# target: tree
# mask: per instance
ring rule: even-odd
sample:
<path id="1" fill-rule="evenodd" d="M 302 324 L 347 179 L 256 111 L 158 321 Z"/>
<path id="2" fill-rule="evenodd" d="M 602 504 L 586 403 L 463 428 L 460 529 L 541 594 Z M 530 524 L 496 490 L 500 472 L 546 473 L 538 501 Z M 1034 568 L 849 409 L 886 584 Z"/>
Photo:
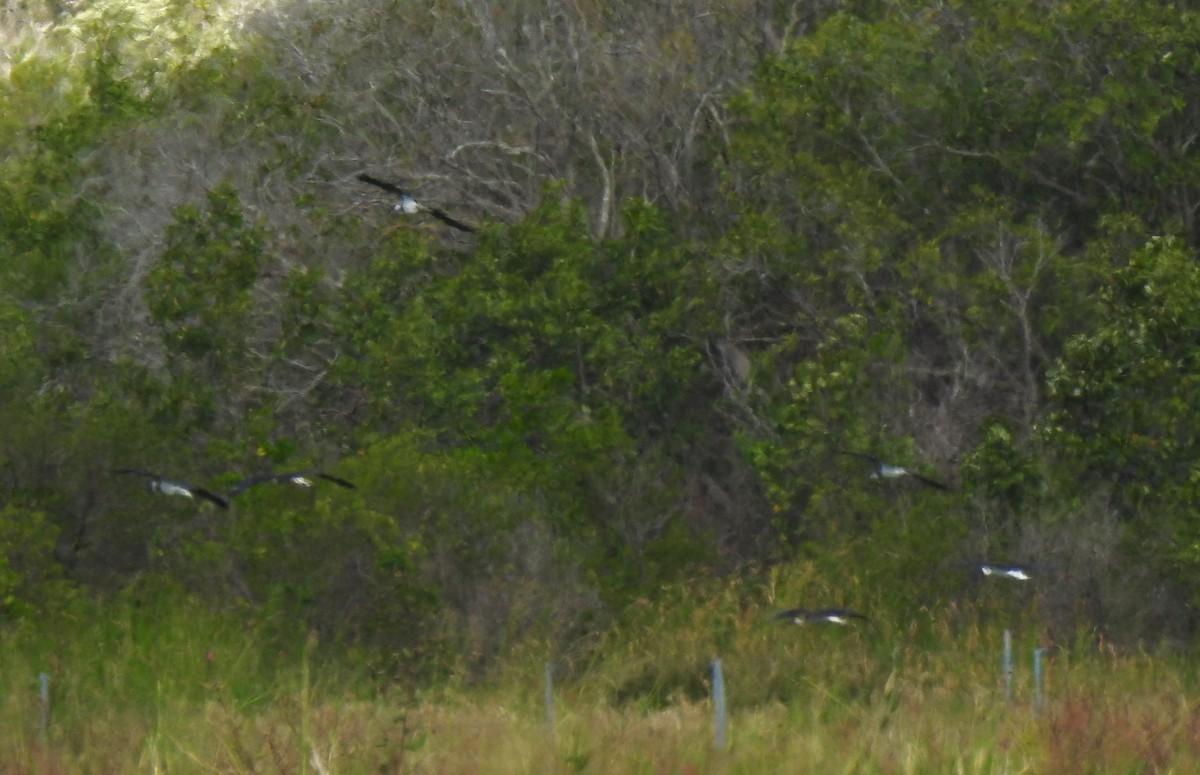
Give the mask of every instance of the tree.
<path id="1" fill-rule="evenodd" d="M 1195 527 L 1189 517 L 1198 496 L 1193 470 L 1200 455 L 1200 438 L 1194 433 L 1197 377 L 1200 366 L 1191 343 L 1196 333 L 1192 311 L 1200 298 L 1200 273 L 1193 255 L 1179 237 L 1152 237 L 1142 247 L 1132 250 L 1127 265 L 1113 275 L 1112 282 L 1101 291 L 1097 327 L 1070 339 L 1050 380 L 1055 411 L 1045 430 L 1066 467 L 1084 480 L 1113 484 L 1140 536 L 1152 535 L 1176 547 L 1172 554 L 1193 567 L 1196 563 L 1194 544 Z M 1113 240 L 1111 247 L 1122 246 L 1123 240 Z"/>

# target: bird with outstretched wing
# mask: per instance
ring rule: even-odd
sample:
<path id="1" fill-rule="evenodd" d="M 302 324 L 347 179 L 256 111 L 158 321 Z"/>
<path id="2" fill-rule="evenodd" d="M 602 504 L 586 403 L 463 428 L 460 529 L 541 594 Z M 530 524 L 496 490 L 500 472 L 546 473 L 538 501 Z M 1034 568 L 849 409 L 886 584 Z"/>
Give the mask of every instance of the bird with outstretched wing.
<path id="1" fill-rule="evenodd" d="M 867 461 L 871 464 L 872 470 L 869 479 L 892 480 L 907 477 L 928 486 L 943 490 L 950 490 L 949 486 L 944 483 L 899 466 L 888 463 L 873 455 L 856 451 L 840 450 L 841 454 L 857 457 Z"/>
<path id="2" fill-rule="evenodd" d="M 1020 581 L 1027 581 L 1033 578 L 1035 566 L 1029 564 L 1011 563 L 997 563 L 984 560 L 966 560 L 956 564 L 967 567 L 979 572 L 988 577 L 1005 578 Z"/>
<path id="3" fill-rule="evenodd" d="M 853 620 L 867 620 L 866 616 L 853 610 L 842 608 L 824 608 L 815 610 L 803 608 L 796 608 L 780 612 L 772 618 L 786 621 L 799 625 L 817 623 L 847 625 Z"/>
<path id="4" fill-rule="evenodd" d="M 442 210 L 419 203 L 409 192 L 394 184 L 373 177 L 365 173 L 360 173 L 356 178 L 363 182 L 380 188 L 399 197 L 400 201 L 396 208 L 407 214 L 413 214 L 424 211 L 451 227 L 467 233 L 473 233 L 476 229 L 451 217 Z"/>
<path id="5" fill-rule="evenodd" d="M 293 472 L 262 474 L 248 477 L 233 485 L 228 492 L 228 497 L 233 497 L 253 486 L 264 483 L 292 484 L 302 487 L 311 487 L 314 483 L 313 479 L 324 479 L 344 488 L 355 489 L 356 485 L 346 480 L 319 470 L 306 470 Z"/>
<path id="6" fill-rule="evenodd" d="M 228 509 L 228 502 L 223 498 L 203 488 L 193 486 L 184 482 L 165 478 L 153 472 L 147 470 L 134 468 L 118 468 L 111 470 L 113 474 L 131 475 L 140 476 L 147 480 L 149 491 L 167 495 L 175 495 L 190 498 L 199 498 L 207 500 L 215 504 L 222 509 Z"/>

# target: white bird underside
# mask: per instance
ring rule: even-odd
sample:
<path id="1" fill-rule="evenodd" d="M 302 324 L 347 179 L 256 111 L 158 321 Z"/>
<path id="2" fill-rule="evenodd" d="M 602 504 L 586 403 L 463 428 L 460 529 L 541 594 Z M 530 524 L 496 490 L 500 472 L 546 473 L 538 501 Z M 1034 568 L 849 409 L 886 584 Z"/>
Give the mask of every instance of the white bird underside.
<path id="1" fill-rule="evenodd" d="M 950 490 L 949 486 L 942 482 L 915 472 L 903 467 L 890 464 L 870 454 L 848 450 L 841 450 L 841 454 L 857 457 L 868 462 L 873 469 L 867 478 L 874 480 L 895 480 L 907 477 L 930 487 L 943 490 Z"/>
<path id="2" fill-rule="evenodd" d="M 410 215 L 421 212 L 425 212 L 449 226 L 463 232 L 472 233 L 476 229 L 450 216 L 440 209 L 422 204 L 416 200 L 409 192 L 394 184 L 373 177 L 365 173 L 360 173 L 356 178 L 361 181 L 384 190 L 398 197 L 400 201 L 394 206 L 394 210 Z"/>
<path id="3" fill-rule="evenodd" d="M 193 493 L 187 488 L 165 480 L 160 480 L 151 484 L 155 490 L 163 494 L 170 495 L 179 495 L 190 499 L 194 498 Z"/>
<path id="4" fill-rule="evenodd" d="M 164 478 L 149 470 L 130 468 L 112 469 L 113 474 L 135 475 L 146 479 L 151 492 L 167 495 L 183 496 L 190 499 L 201 498 L 207 500 L 223 509 L 228 509 L 228 503 L 226 499 L 206 489 Z"/>
<path id="5" fill-rule="evenodd" d="M 987 576 L 995 575 L 1023 581 L 1030 580 L 1031 577 L 1025 569 L 1016 567 L 1008 568 L 985 565 L 981 568 L 982 573 Z"/>
<path id="6" fill-rule="evenodd" d="M 850 624 L 853 619 L 866 620 L 867 617 L 852 610 L 839 608 L 829 608 L 814 610 L 799 608 L 781 612 L 775 615 L 775 619 L 788 621 L 796 625 L 815 624 L 830 624 L 845 625 Z"/>

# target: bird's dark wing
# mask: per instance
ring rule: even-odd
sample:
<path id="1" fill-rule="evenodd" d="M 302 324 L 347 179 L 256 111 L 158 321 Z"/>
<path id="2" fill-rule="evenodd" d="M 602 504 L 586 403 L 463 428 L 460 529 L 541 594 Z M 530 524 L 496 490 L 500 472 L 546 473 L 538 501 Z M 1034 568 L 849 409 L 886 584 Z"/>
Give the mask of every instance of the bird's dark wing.
<path id="1" fill-rule="evenodd" d="M 884 461 L 870 454 L 849 450 L 839 450 L 840 454 L 852 456 L 868 461 L 872 464 L 877 472 L 881 472 L 885 466 Z M 947 490 L 951 489 L 947 484 L 911 471 L 905 468 L 903 473 L 924 484 L 938 489 Z"/>
<path id="2" fill-rule="evenodd" d="M 143 469 L 131 468 L 116 468 L 110 470 L 110 473 L 115 474 L 127 474 L 140 476 L 151 479 L 160 479 L 160 476 L 152 472 Z"/>
<path id="3" fill-rule="evenodd" d="M 476 229 L 453 218 L 437 208 L 431 208 L 417 203 L 418 207 L 428 212 L 434 217 L 451 227 L 467 233 L 473 233 Z M 400 187 L 373 177 L 365 173 L 360 173 L 356 178 L 361 181 L 373 185 L 400 197 L 412 199 L 412 195 Z"/>
<path id="4" fill-rule="evenodd" d="M 265 474 L 248 477 L 238 482 L 231 487 L 228 493 L 228 497 L 233 497 L 247 489 L 258 484 L 269 481 L 273 481 L 277 479 L 276 475 L 270 474 Z"/>
<path id="5" fill-rule="evenodd" d="M 444 223 L 454 228 L 467 233 L 473 233 L 476 229 L 451 217 L 439 209 L 426 207 L 425 209 L 434 217 L 440 220 Z"/>
<path id="6" fill-rule="evenodd" d="M 235 484 L 229 491 L 228 495 L 232 497 L 251 487 L 265 482 L 290 483 L 299 477 L 318 477 L 332 482 L 342 487 L 352 489 L 357 488 L 354 484 L 342 478 L 317 470 L 305 470 L 283 473 L 264 474 L 249 477 Z"/>
<path id="7" fill-rule="evenodd" d="M 939 489 L 948 490 L 951 488 L 944 483 L 938 481 L 913 472 L 909 471 L 910 476 L 926 485 Z"/>
<path id="8" fill-rule="evenodd" d="M 861 452 L 849 450 L 838 450 L 839 454 L 855 457 L 865 461 L 869 464 L 872 470 L 877 473 L 881 472 L 884 466 L 884 461 L 873 455 Z"/>
<path id="9" fill-rule="evenodd" d="M 189 486 L 187 488 L 194 496 L 208 500 L 223 509 L 228 509 L 228 502 L 223 498 L 203 488 Z"/>
<path id="10" fill-rule="evenodd" d="M 356 489 L 356 485 L 346 480 L 324 472 L 317 471 L 312 473 L 316 476 L 332 482 L 342 487 L 352 489 Z"/>
<path id="11" fill-rule="evenodd" d="M 778 620 L 792 620 L 796 618 L 802 618 L 806 617 L 808 613 L 807 609 L 801 608 L 796 608 L 780 612 L 774 615 L 773 619 Z"/>
<path id="12" fill-rule="evenodd" d="M 398 186 L 378 179 L 364 173 L 360 173 L 357 177 L 358 180 L 377 187 L 401 197 L 411 196 L 410 194 Z"/>

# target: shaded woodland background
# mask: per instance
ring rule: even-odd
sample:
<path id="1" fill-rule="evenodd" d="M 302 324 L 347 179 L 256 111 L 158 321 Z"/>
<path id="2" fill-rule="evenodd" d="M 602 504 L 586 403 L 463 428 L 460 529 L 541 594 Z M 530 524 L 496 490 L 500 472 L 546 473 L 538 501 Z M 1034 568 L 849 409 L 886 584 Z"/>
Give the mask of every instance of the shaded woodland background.
<path id="1" fill-rule="evenodd" d="M 9 3 L 3 8 L 0 246 L 0 617 L 13 622 L 139 585 L 179 585 L 204 604 L 242 610 L 265 629 L 312 629 L 403 676 L 481 675 L 506 648 L 537 638 L 559 653 L 585 654 L 631 605 L 682 579 L 751 576 L 802 557 L 834 579 L 853 576 L 856 599 L 829 601 L 890 610 L 954 604 L 974 583 L 954 561 L 983 557 L 1037 564 L 1039 615 L 1050 636 L 1192 644 L 1200 560 L 1200 270 L 1196 258 L 1200 196 L 1200 21 L 1190 3 L 1044 0 L 844 2 L 794 0 L 423 2 L 371 0 L 351 3 Z M 357 490 L 255 488 L 228 512 L 146 493 L 109 469 L 142 466 L 219 491 L 251 473 L 319 466 L 357 483 Z M 407 186 L 419 198 L 479 228 L 470 236 L 392 212 L 392 199 L 354 179 L 362 171 Z M 868 452 L 954 485 L 951 491 L 877 480 L 848 451 Z"/>

